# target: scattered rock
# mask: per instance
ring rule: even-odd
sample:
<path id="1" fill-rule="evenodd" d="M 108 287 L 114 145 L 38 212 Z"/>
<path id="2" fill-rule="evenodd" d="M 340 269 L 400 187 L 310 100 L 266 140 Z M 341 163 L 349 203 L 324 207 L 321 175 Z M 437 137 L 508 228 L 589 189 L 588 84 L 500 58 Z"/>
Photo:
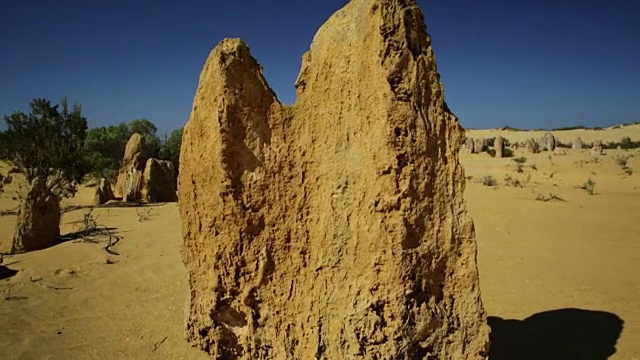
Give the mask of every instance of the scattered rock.
<path id="1" fill-rule="evenodd" d="M 146 143 L 144 136 L 138 133 L 131 134 L 132 135 L 127 143 L 123 160 L 123 165 L 129 165 L 134 168 L 138 169 L 142 169 L 146 163 L 148 156 L 147 152 Z"/>
<path id="2" fill-rule="evenodd" d="M 486 139 L 482 138 L 475 138 L 474 141 L 474 153 L 480 153 L 484 152 L 486 145 L 487 147 L 487 143 Z"/>
<path id="3" fill-rule="evenodd" d="M 156 203 L 161 202 L 173 202 L 177 201 L 176 182 L 175 171 L 173 165 L 170 161 L 166 161 L 150 158 L 147 161 L 142 179 L 142 188 L 141 192 L 143 201 Z"/>
<path id="4" fill-rule="evenodd" d="M 465 148 L 470 152 L 468 153 L 474 154 L 475 152 L 475 142 L 473 138 L 467 138 L 465 144 Z"/>
<path id="5" fill-rule="evenodd" d="M 602 155 L 603 153 L 603 147 L 602 142 L 601 140 L 597 140 L 593 143 L 591 151 L 592 156 L 593 155 Z"/>
<path id="6" fill-rule="evenodd" d="M 138 133 L 134 133 L 130 138 L 126 146 L 123 160 L 123 164 L 119 172 L 114 192 L 116 197 L 126 198 L 128 194 L 130 198 L 135 198 L 140 189 L 138 188 L 132 188 L 131 186 L 136 184 L 136 179 L 139 180 L 141 176 L 148 157 L 144 136 Z"/>
<path id="7" fill-rule="evenodd" d="M 539 151 L 539 146 L 537 142 L 533 139 L 529 139 L 526 144 L 525 148 L 528 153 L 538 153 Z"/>
<path id="8" fill-rule="evenodd" d="M 93 205 L 96 206 L 103 205 L 115 198 L 112 189 L 111 184 L 105 178 L 101 178 L 98 185 L 95 190 L 93 201 Z"/>
<path id="9" fill-rule="evenodd" d="M 123 175 L 124 182 L 122 188 L 123 194 L 122 198 L 124 202 L 133 202 L 141 200 L 142 180 L 142 172 L 134 168 L 130 168 L 128 172 Z"/>
<path id="10" fill-rule="evenodd" d="M 562 156 L 563 155 L 567 155 L 567 153 L 566 149 L 558 147 L 556 147 L 553 152 L 554 155 L 558 155 Z"/>
<path id="11" fill-rule="evenodd" d="M 501 158 L 503 157 L 504 147 L 504 140 L 501 136 L 497 136 L 494 141 L 494 145 L 495 155 L 496 158 Z"/>
<path id="12" fill-rule="evenodd" d="M 582 149 L 583 147 L 583 143 L 580 137 L 578 137 L 573 141 L 572 146 L 573 149 Z"/>
<path id="13" fill-rule="evenodd" d="M 540 149 L 540 150 L 553 151 L 554 151 L 556 146 L 556 142 L 555 138 L 552 133 L 548 132 L 546 133 L 545 133 L 541 140 Z"/>
<path id="14" fill-rule="evenodd" d="M 37 177 L 32 183 L 25 197 L 22 201 L 18 210 L 16 227 L 13 238 L 11 253 L 21 253 L 44 249 L 56 245 L 59 241 L 60 230 L 59 226 L 60 220 L 60 210 L 58 198 L 48 190 L 43 180 Z"/>
<path id="15" fill-rule="evenodd" d="M 262 69 L 241 39 L 225 39 L 212 51 L 201 74 L 191 116 L 184 131 L 178 192 L 183 236 L 182 253 L 189 280 L 187 340 L 219 359 L 347 359 L 356 357 L 386 359 L 487 359 L 489 330 L 479 291 L 475 234 L 463 197 L 465 184 L 458 156 L 463 130 L 446 104 L 423 15 L 413 1 L 352 0 L 320 29 L 304 59 L 296 85 L 298 98 L 293 106 L 281 105 L 263 76 Z"/>

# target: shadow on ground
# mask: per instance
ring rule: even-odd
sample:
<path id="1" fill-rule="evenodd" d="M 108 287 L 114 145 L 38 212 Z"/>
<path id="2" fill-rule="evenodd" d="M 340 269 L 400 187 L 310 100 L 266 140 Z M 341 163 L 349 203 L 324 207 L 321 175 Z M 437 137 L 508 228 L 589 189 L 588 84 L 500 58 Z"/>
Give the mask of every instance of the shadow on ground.
<path id="1" fill-rule="evenodd" d="M 65 242 L 79 240 L 84 240 L 88 242 L 98 243 L 92 238 L 98 236 L 116 236 L 116 231 L 119 229 L 112 227 L 100 227 L 98 228 L 84 229 L 68 233 L 60 236 L 59 241 L 60 244 Z"/>
<path id="2" fill-rule="evenodd" d="M 97 205 L 72 205 L 66 206 L 61 209 L 61 214 L 63 214 L 79 210 L 89 209 L 96 208 L 147 208 L 152 207 L 161 206 L 168 203 L 153 203 L 131 202 L 125 202 L 117 200 L 114 200 L 106 204 L 95 206 Z M 0 216 L 13 216 L 17 215 L 19 207 L 16 207 L 11 209 L 7 209 L 0 211 Z"/>
<path id="3" fill-rule="evenodd" d="M 19 272 L 16 270 L 10 269 L 7 267 L 0 265 L 0 280 L 2 280 L 10 278 L 16 275 Z"/>
<path id="4" fill-rule="evenodd" d="M 67 206 L 61 209 L 61 213 L 66 213 L 78 210 L 90 209 L 95 208 L 145 208 L 161 206 L 167 203 L 154 203 L 132 202 L 125 202 L 117 200 L 113 200 L 105 204 L 96 206 L 97 205 L 75 205 Z"/>
<path id="5" fill-rule="evenodd" d="M 488 322 L 491 328 L 491 337 L 490 360 L 561 360 L 569 359 L 592 360 L 606 360 L 617 351 L 615 347 L 623 328 L 623 320 L 614 314 L 601 311 L 593 311 L 568 308 L 543 312 L 533 315 L 522 321 L 518 320 L 507 320 L 496 317 L 489 317 Z"/>

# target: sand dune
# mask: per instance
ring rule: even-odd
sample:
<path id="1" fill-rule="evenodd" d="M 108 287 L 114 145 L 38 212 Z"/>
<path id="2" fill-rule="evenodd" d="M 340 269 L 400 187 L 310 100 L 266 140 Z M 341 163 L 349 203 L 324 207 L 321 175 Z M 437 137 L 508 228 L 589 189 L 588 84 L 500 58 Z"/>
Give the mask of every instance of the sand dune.
<path id="1" fill-rule="evenodd" d="M 567 156 L 515 153 L 528 158 L 522 173 L 517 173 L 512 158 L 496 159 L 486 154 L 470 155 L 463 152 L 462 159 L 468 178 L 466 195 L 470 212 L 476 224 L 482 296 L 493 328 L 492 359 L 574 358 L 603 360 L 614 351 L 610 359 L 630 360 L 640 358 L 640 157 L 638 151 L 610 150 L 596 160 L 587 150 L 570 150 Z M 46 250 L 15 256 L 6 256 L 0 273 L 0 359 L 206 359 L 205 355 L 189 348 L 183 338 L 184 307 L 187 290 L 185 273 L 180 256 L 180 225 L 176 203 L 142 207 L 106 207 L 93 210 L 98 222 L 112 229 L 122 240 L 112 248 L 121 255 L 111 255 L 104 251 L 107 237 L 71 240 Z M 579 136 L 585 141 L 617 141 L 624 136 L 640 140 L 640 125 L 599 131 L 580 130 L 554 133 L 563 143 Z M 483 130 L 472 130 L 468 136 L 492 137 L 499 133 L 513 142 L 535 137 L 542 133 Z M 0 217 L 0 251 L 8 250 L 16 216 L 6 214 Z M 61 231 L 68 234 L 78 229 L 76 223 L 90 209 L 86 207 L 65 212 Z M 75 198 L 65 202 L 65 206 L 82 206 L 91 203 L 92 188 L 83 188 Z M 630 156 L 627 166 L 634 171 L 630 176 L 615 162 L 617 156 Z M 594 196 L 578 187 L 590 178 L 595 182 Z M 17 204 L 5 195 L 0 202 L 0 210 L 13 209 Z M 479 182 L 488 175 L 496 179 L 498 186 L 486 186 Z M 507 186 L 506 176 L 521 183 L 522 187 Z M 552 200 L 546 201 L 535 200 L 540 196 Z"/>

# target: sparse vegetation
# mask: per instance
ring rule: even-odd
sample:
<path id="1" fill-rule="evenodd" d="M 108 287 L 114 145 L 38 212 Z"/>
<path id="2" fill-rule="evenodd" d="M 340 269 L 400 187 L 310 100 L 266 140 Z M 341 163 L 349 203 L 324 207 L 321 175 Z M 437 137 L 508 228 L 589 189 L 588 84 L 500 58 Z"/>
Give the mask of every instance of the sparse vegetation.
<path id="1" fill-rule="evenodd" d="M 513 158 L 512 161 L 516 163 L 516 171 L 519 173 L 523 173 L 523 167 L 526 162 L 527 162 L 527 158 L 523 157 L 519 157 L 517 158 Z"/>
<path id="2" fill-rule="evenodd" d="M 139 133 L 144 136 L 147 149 L 149 156 L 163 160 L 170 160 L 177 172 L 182 133 L 182 129 L 175 130 L 162 141 L 157 134 L 157 127 L 150 121 L 144 118 L 134 120 L 129 123 L 125 122 L 115 125 L 92 128 L 88 131 L 85 143 L 85 151 L 90 162 L 91 174 L 95 177 L 103 177 L 113 182 L 119 170 L 127 142 L 133 133 Z"/>
<path id="3" fill-rule="evenodd" d="M 104 249 L 108 253 L 112 255 L 120 255 L 111 248 L 120 241 L 120 237 L 113 233 L 109 227 L 99 224 L 97 220 L 99 218 L 93 215 L 93 207 L 88 212 L 83 215 L 83 219 L 74 223 L 75 227 L 75 231 L 71 234 L 66 236 L 67 240 L 77 239 L 80 241 L 94 243 L 99 243 L 98 237 L 108 237 L 108 242 Z"/>
<path id="4" fill-rule="evenodd" d="M 71 109 L 66 98 L 62 100 L 61 105 L 53 105 L 47 99 L 34 99 L 30 104 L 30 113 L 26 114 L 20 111 L 3 118 L 8 126 L 6 130 L 0 133 L 0 144 L 3 160 L 9 160 L 25 177 L 27 184 L 31 184 L 35 178 L 41 178 L 47 189 L 56 195 L 59 199 L 72 197 L 75 193 L 78 185 L 90 168 L 83 150 L 87 129 L 87 119 L 82 116 L 80 104 L 75 104 Z"/>
<path id="5" fill-rule="evenodd" d="M 627 175 L 631 175 L 633 174 L 633 170 L 628 166 L 628 160 L 633 156 L 631 155 L 627 155 L 623 156 L 617 156 L 614 160 L 622 169 Z"/>
<path id="6" fill-rule="evenodd" d="M 590 178 L 588 178 L 588 179 L 585 183 L 580 186 L 579 187 L 579 188 L 584 190 L 590 195 L 594 195 L 595 193 L 595 185 L 596 185 L 595 181 Z"/>
<path id="7" fill-rule="evenodd" d="M 144 222 L 150 220 L 151 216 L 151 208 L 145 208 L 147 207 L 143 208 L 140 208 L 136 209 L 136 212 L 138 216 L 138 222 Z"/>
<path id="8" fill-rule="evenodd" d="M 640 148 L 640 141 L 635 141 L 633 140 L 629 137 L 624 137 L 618 142 L 611 142 L 603 143 L 603 148 L 606 149 L 617 149 L 618 147 L 625 150 L 632 149 Z"/>
<path id="9" fill-rule="evenodd" d="M 181 143 L 182 145 L 183 129 L 181 128 L 173 131 L 170 136 L 165 139 L 160 148 L 159 157 L 161 159 L 167 160 L 171 161 L 174 167 L 177 177 L 179 170 L 179 162 Z"/>
<path id="10" fill-rule="evenodd" d="M 505 147 L 503 150 L 503 157 L 507 158 L 509 157 L 513 157 L 514 155 L 514 153 L 512 149 Z"/>
<path id="11" fill-rule="evenodd" d="M 506 175 L 504 179 L 504 184 L 505 186 L 516 187 L 522 187 L 524 186 L 520 180 L 514 178 L 509 175 Z"/>
<path id="12" fill-rule="evenodd" d="M 547 194 L 541 194 L 539 193 L 536 198 L 535 200 L 538 201 L 547 202 L 552 201 L 556 201 L 567 202 L 564 199 L 551 193 Z"/>
<path id="13" fill-rule="evenodd" d="M 627 167 L 628 160 L 630 156 L 618 156 L 614 159 L 616 163 L 616 164 L 623 168 Z"/>
<path id="14" fill-rule="evenodd" d="M 486 175 L 482 178 L 481 182 L 484 186 L 488 186 L 492 187 L 498 185 L 498 183 L 492 175 Z"/>

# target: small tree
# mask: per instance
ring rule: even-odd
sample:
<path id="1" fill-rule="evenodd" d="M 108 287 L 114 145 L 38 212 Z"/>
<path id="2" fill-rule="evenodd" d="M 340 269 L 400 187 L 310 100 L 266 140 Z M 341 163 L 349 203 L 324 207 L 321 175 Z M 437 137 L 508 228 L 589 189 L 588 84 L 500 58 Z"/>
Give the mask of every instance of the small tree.
<path id="1" fill-rule="evenodd" d="M 62 110 L 59 105 L 52 106 L 49 100 L 39 98 L 33 100 L 30 104 L 30 113 L 17 112 L 4 118 L 8 128 L 2 134 L 0 142 L 4 159 L 12 162 L 25 177 L 29 185 L 37 178 L 41 178 L 47 189 L 59 198 L 65 198 L 73 196 L 76 191 L 77 184 L 81 182 L 88 169 L 88 164 L 84 151 L 84 145 L 87 129 L 87 119 L 81 115 L 81 107 L 77 104 L 70 108 L 66 98 L 62 100 Z"/>
<path id="2" fill-rule="evenodd" d="M 179 171 L 179 159 L 183 133 L 183 129 L 181 128 L 173 131 L 169 137 L 165 140 L 160 149 L 159 157 L 162 159 L 171 161 L 173 165 L 177 175 Z"/>
<path id="3" fill-rule="evenodd" d="M 523 157 L 519 157 L 517 158 L 513 158 L 512 161 L 514 161 L 516 164 L 516 170 L 518 173 L 522 173 L 523 171 L 523 167 L 527 160 L 527 158 Z"/>
<path id="4" fill-rule="evenodd" d="M 580 187 L 584 190 L 590 195 L 594 195 L 595 193 L 595 187 L 596 183 L 591 178 L 587 178 L 589 179 Z"/>
<path id="5" fill-rule="evenodd" d="M 81 113 L 81 107 L 76 104 L 71 110 L 65 97 L 61 104 L 62 109 L 57 105 L 53 106 L 46 99 L 35 99 L 30 104 L 30 113 L 17 112 L 4 118 L 8 129 L 2 133 L 2 154 L 16 166 L 28 182 L 28 191 L 22 195 L 11 252 L 18 253 L 45 248 L 57 244 L 60 231 L 60 200 L 74 195 L 88 168 L 84 150 L 84 143 L 88 123 Z"/>
<path id="6" fill-rule="evenodd" d="M 125 122 L 121 124 L 113 126 L 92 128 L 88 131 L 85 143 L 85 149 L 89 160 L 91 164 L 91 171 L 94 176 L 106 178 L 112 180 L 117 174 L 127 141 L 128 126 Z"/>

